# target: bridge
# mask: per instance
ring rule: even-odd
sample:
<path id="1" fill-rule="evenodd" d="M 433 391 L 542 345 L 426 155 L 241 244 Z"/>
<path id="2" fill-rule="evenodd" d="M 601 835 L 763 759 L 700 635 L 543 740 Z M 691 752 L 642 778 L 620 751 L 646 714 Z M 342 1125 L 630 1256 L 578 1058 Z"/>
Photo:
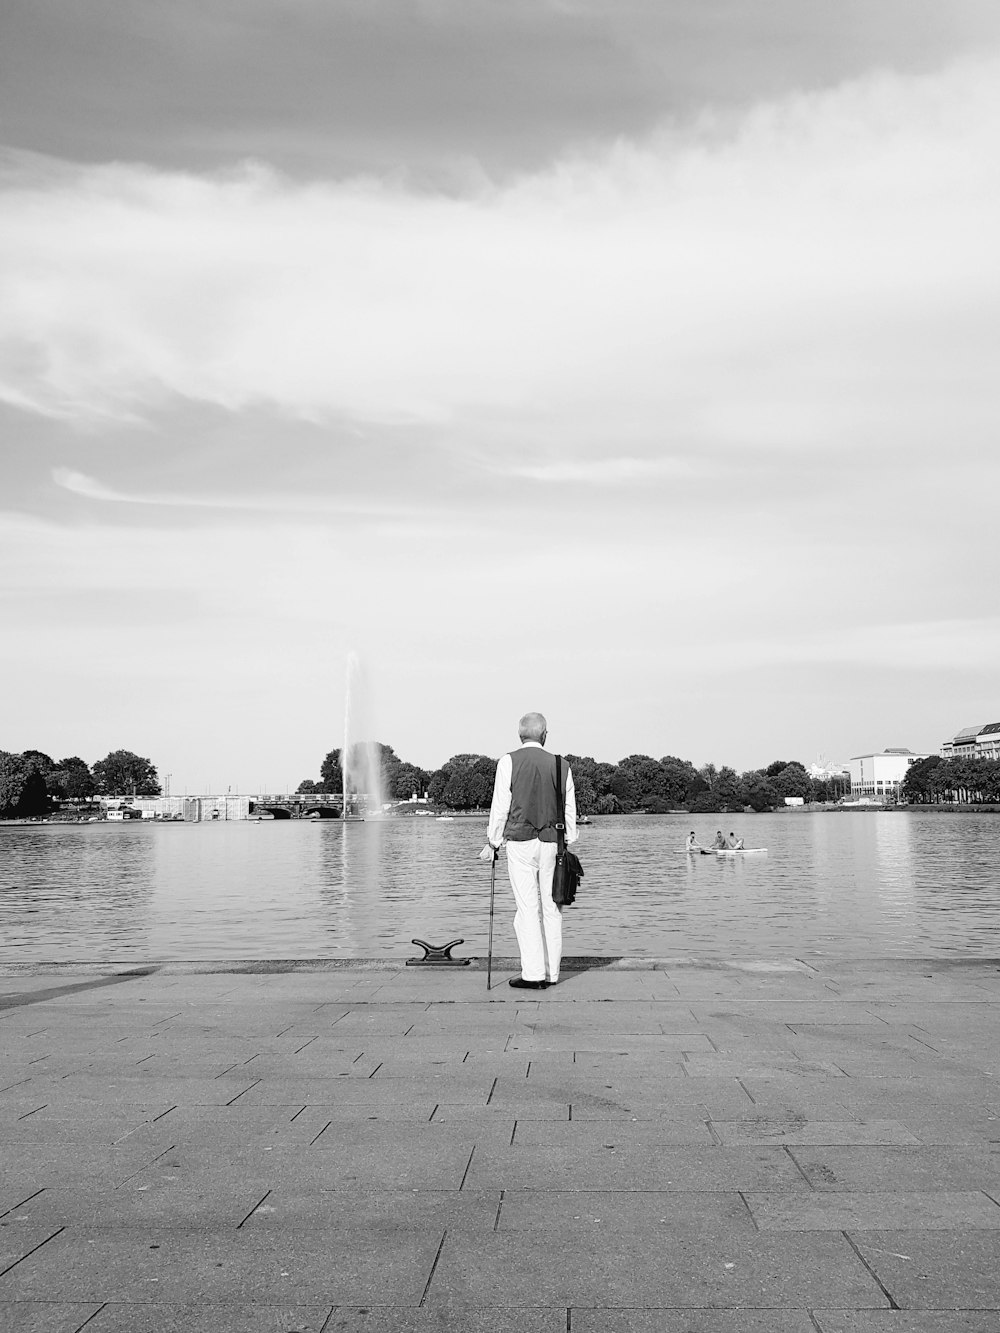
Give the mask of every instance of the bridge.
<path id="1" fill-rule="evenodd" d="M 307 793 L 275 794 L 248 795 L 251 816 L 266 812 L 279 819 L 306 817 L 315 813 L 321 818 L 341 818 L 343 806 L 342 794 L 322 793 Z"/>

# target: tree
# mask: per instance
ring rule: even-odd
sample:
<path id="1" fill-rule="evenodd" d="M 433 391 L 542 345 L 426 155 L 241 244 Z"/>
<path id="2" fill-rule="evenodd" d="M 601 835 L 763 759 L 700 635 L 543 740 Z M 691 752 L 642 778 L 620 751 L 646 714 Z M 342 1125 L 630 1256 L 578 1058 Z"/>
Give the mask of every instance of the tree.
<path id="1" fill-rule="evenodd" d="M 312 794 L 321 793 L 323 790 L 322 786 L 313 780 L 306 779 L 301 782 L 296 789 L 296 794 Z"/>
<path id="2" fill-rule="evenodd" d="M 687 801 L 705 789 L 704 779 L 700 777 L 691 762 L 668 754 L 660 759 L 666 798 L 673 809 L 684 806 Z"/>
<path id="3" fill-rule="evenodd" d="M 448 775 L 438 799 L 451 809 L 469 809 L 486 807 L 491 803 L 497 761 L 485 755 L 463 754 L 451 758 L 445 766 Z M 435 773 L 431 787 L 432 795 L 435 788 Z"/>
<path id="4" fill-rule="evenodd" d="M 408 762 L 400 762 L 394 774 L 392 788 L 388 794 L 398 800 L 407 800 L 415 793 L 419 798 L 426 792 L 430 775 L 420 768 Z"/>
<path id="5" fill-rule="evenodd" d="M 742 775 L 741 782 L 741 798 L 743 806 L 748 805 L 756 812 L 761 812 L 773 809 L 778 802 L 779 798 L 777 793 L 763 771 L 752 771 Z"/>
<path id="6" fill-rule="evenodd" d="M 712 794 L 719 801 L 720 807 L 730 811 L 741 811 L 744 805 L 740 779 L 733 767 L 723 766 L 719 771 L 712 786 Z"/>
<path id="7" fill-rule="evenodd" d="M 48 802 L 45 781 L 32 759 L 27 759 L 22 755 L 0 751 L 0 817 L 23 818 L 44 814 L 48 807 Z"/>
<path id="8" fill-rule="evenodd" d="M 766 774 L 779 797 L 801 797 L 807 801 L 811 801 L 813 794 L 813 783 L 803 765 L 797 761 L 791 761 L 773 775 L 768 767 Z"/>
<path id="9" fill-rule="evenodd" d="M 29 749 L 21 753 L 21 757 L 28 765 L 45 777 L 55 766 L 51 757 L 43 752 Z"/>
<path id="10" fill-rule="evenodd" d="M 85 800 L 94 793 L 95 785 L 93 775 L 84 760 L 77 756 L 71 756 L 58 761 L 46 776 L 46 783 L 50 795 L 58 799 Z"/>
<path id="11" fill-rule="evenodd" d="M 944 762 L 940 756 L 932 755 L 916 761 L 909 766 L 901 784 L 900 795 L 903 800 L 914 803 L 925 803 L 933 799 L 931 781 L 933 773 Z"/>
<path id="12" fill-rule="evenodd" d="M 93 773 L 97 791 L 103 795 L 128 795 L 157 796 L 161 791 L 156 770 L 149 759 L 141 757 L 127 750 L 116 750 L 94 764 Z"/>
<path id="13" fill-rule="evenodd" d="M 343 777 L 341 763 L 341 750 L 337 748 L 327 753 L 320 766 L 321 791 L 338 794 L 343 791 Z"/>

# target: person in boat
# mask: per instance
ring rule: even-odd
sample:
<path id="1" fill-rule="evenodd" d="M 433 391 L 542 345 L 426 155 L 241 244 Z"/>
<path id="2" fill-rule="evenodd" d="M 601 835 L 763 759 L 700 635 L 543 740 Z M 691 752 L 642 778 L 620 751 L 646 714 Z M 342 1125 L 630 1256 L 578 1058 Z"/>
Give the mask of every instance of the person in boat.
<path id="1" fill-rule="evenodd" d="M 728 848 L 731 850 L 744 850 L 744 837 L 737 838 L 734 832 L 730 831 L 728 838 Z"/>
<path id="2" fill-rule="evenodd" d="M 713 850 L 729 850 L 729 843 L 721 830 L 718 830 L 713 845 Z"/>
<path id="3" fill-rule="evenodd" d="M 488 842 L 480 856 L 492 858 L 501 845 L 505 846 L 508 874 L 516 905 L 514 928 L 520 953 L 521 975 L 510 980 L 511 987 L 544 989 L 558 980 L 562 951 L 562 924 L 560 908 L 552 901 L 552 884 L 558 842 L 559 798 L 555 782 L 555 758 L 544 750 L 548 724 L 541 713 L 529 712 L 519 720 L 521 748 L 499 758 L 488 827 Z M 565 842 L 571 844 L 578 839 L 575 792 L 571 768 L 563 761 L 561 768 L 564 787 Z"/>
<path id="4" fill-rule="evenodd" d="M 686 847 L 686 851 L 690 853 L 697 853 L 702 850 L 697 841 L 696 833 L 692 830 L 687 837 Z"/>

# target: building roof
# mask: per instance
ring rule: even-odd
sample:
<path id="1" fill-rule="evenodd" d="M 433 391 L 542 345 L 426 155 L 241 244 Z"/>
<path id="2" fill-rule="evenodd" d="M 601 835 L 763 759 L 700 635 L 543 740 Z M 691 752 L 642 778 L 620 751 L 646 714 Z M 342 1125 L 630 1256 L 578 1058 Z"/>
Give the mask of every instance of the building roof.
<path id="1" fill-rule="evenodd" d="M 963 728 L 954 736 L 954 742 L 959 742 L 965 740 L 973 740 L 984 728 L 982 724 Z"/>
<path id="2" fill-rule="evenodd" d="M 881 755 L 906 756 L 916 754 L 911 749 L 903 747 L 887 748 L 882 751 L 870 751 L 861 755 L 851 756 L 852 760 L 857 759 L 878 757 Z"/>
<path id="3" fill-rule="evenodd" d="M 985 725 L 982 729 L 980 734 L 997 734 L 1000 730 L 1000 722 L 994 722 Z"/>

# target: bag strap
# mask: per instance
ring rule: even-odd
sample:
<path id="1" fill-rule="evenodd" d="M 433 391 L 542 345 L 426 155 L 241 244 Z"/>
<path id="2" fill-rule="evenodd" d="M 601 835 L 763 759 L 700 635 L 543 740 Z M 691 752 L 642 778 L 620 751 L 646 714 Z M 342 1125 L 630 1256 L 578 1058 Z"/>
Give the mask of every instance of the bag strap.
<path id="1" fill-rule="evenodd" d="M 556 825 L 557 835 L 557 854 L 562 856 L 565 852 L 565 795 L 562 783 L 562 757 L 558 753 L 555 757 L 556 767 L 556 777 L 557 799 L 559 807 L 559 821 Z"/>

